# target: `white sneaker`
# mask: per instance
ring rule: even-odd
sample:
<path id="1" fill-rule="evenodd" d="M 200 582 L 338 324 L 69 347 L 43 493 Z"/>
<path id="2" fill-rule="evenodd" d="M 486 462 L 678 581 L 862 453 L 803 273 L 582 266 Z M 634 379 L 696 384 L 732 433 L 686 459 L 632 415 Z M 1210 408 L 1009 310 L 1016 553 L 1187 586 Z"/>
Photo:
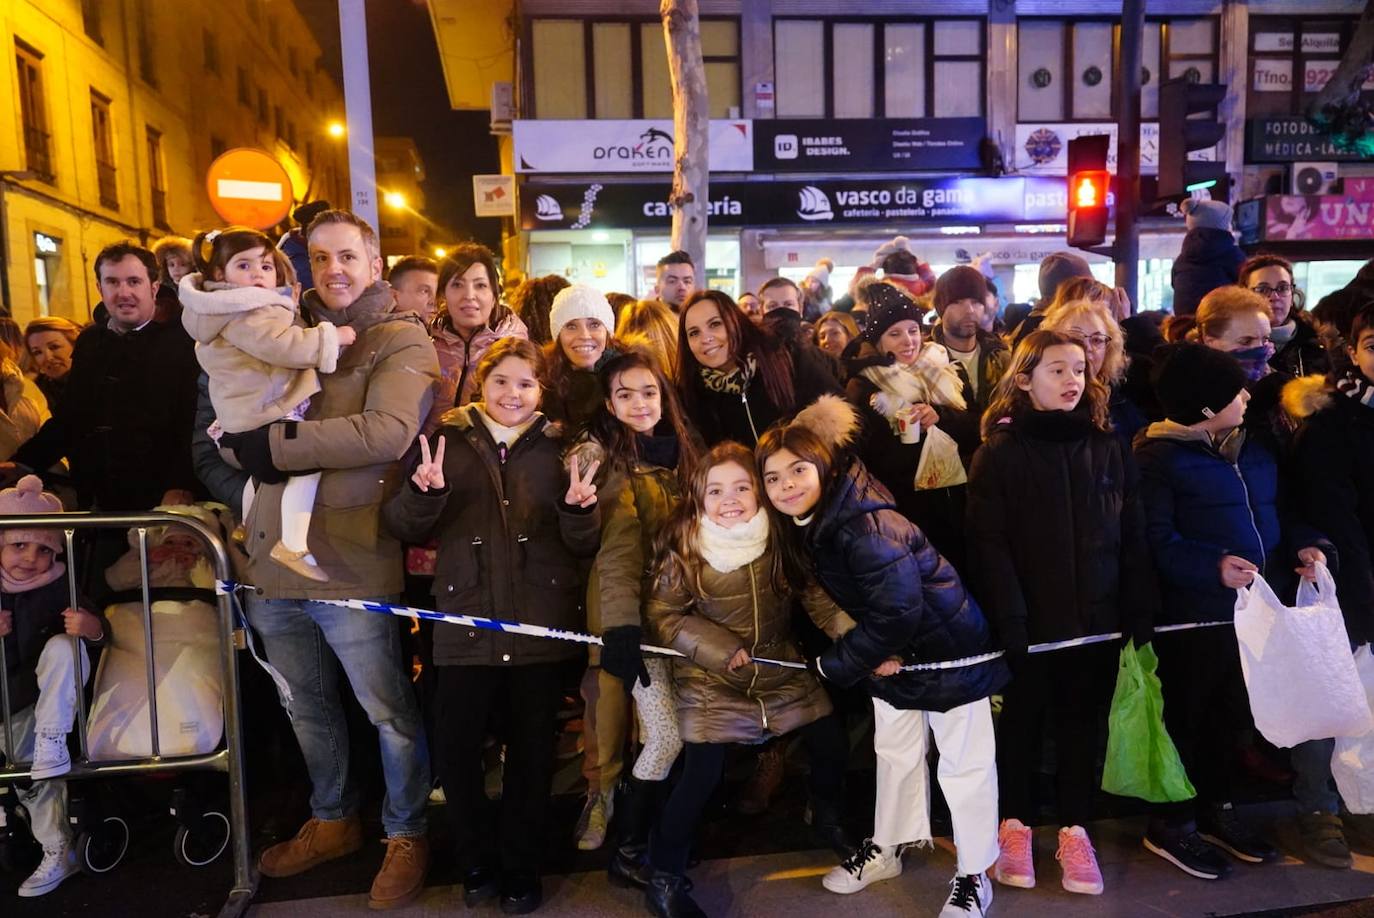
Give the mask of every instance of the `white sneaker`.
<path id="1" fill-rule="evenodd" d="M 589 793 L 577 825 L 577 847 L 581 850 L 597 850 L 605 843 L 608 826 L 613 816 L 613 801 L 611 793 Z"/>
<path id="2" fill-rule="evenodd" d="M 63 880 L 79 872 L 75 855 L 68 844 L 64 844 L 57 848 L 49 848 L 45 846 L 43 859 L 36 869 L 19 887 L 18 892 L 19 897 L 36 897 L 44 895 L 56 888 Z"/>
<path id="3" fill-rule="evenodd" d="M 938 918 L 982 918 L 987 915 L 993 899 L 993 885 L 984 872 L 970 875 L 956 874 L 951 883 L 951 891 L 940 913 Z"/>
<path id="4" fill-rule="evenodd" d="M 901 846 L 895 846 L 885 849 L 867 838 L 851 855 L 826 874 L 822 881 L 823 886 L 829 891 L 840 894 L 852 894 L 862 890 L 872 883 L 901 876 L 902 871 Z"/>
<path id="5" fill-rule="evenodd" d="M 31 778 L 35 780 L 57 777 L 68 773 L 71 769 L 71 762 L 67 744 L 67 735 L 63 733 L 36 732 L 35 737 L 34 756 L 31 771 Z"/>

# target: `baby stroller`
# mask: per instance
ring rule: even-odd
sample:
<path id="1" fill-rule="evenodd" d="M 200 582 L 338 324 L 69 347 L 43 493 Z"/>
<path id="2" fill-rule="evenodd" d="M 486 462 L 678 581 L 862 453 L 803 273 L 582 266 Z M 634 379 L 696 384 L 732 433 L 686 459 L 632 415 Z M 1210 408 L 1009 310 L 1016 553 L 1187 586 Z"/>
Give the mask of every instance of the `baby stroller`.
<path id="1" fill-rule="evenodd" d="M 191 529 L 171 525 L 147 530 L 148 576 L 159 756 L 171 758 L 214 753 L 223 735 L 222 668 L 213 574 L 200 539 Z M 98 781 L 74 782 L 69 807 L 78 862 L 84 871 L 95 874 L 111 871 L 125 856 L 134 827 L 168 808 L 178 823 L 172 850 L 178 862 L 195 867 L 209 865 L 228 848 L 230 829 L 225 781 L 220 775 L 186 772 L 138 781 L 123 779 L 110 788 Z M 144 759 L 154 756 L 150 722 L 147 661 L 149 644 L 145 628 L 137 533 L 129 533 L 130 550 L 106 571 L 106 580 L 114 593 L 106 610 L 111 635 L 95 673 L 87 731 L 87 752 L 92 762 Z M 194 516 L 217 531 L 224 532 L 218 505 L 157 508 Z"/>

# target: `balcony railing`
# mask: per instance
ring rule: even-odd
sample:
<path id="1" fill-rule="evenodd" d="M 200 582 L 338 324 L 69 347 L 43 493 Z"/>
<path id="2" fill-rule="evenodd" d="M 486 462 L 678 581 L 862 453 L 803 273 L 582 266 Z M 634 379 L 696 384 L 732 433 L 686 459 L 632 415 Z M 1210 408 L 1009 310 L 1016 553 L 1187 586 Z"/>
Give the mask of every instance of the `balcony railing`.
<path id="1" fill-rule="evenodd" d="M 166 204 L 166 191 L 155 187 L 151 192 L 152 215 L 154 225 L 160 229 L 171 229 L 167 219 Z"/>
<path id="2" fill-rule="evenodd" d="M 100 203 L 104 206 L 111 209 L 118 209 L 119 205 L 115 165 L 109 163 L 97 161 L 96 165 L 97 169 L 98 186 Z"/>
<path id="3" fill-rule="evenodd" d="M 50 148 L 50 135 L 38 129 L 25 126 L 24 131 L 24 137 L 27 166 L 28 170 L 36 174 L 38 178 L 46 182 L 51 182 L 55 176 L 52 166 Z"/>

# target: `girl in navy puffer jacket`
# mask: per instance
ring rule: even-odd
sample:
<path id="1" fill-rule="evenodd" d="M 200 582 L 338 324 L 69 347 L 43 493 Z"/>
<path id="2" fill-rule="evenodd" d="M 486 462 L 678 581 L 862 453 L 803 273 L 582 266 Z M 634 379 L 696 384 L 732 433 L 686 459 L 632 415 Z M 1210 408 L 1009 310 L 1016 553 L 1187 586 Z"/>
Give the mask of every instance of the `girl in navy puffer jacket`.
<path id="1" fill-rule="evenodd" d="M 823 879 L 827 890 L 853 894 L 875 881 L 900 875 L 903 848 L 930 841 L 926 752 L 928 731 L 933 729 L 941 755 L 938 776 L 952 815 L 959 864 L 944 914 L 983 916 L 993 896 L 985 871 L 998 859 L 995 755 L 989 696 L 1006 682 L 1008 672 L 1000 659 L 939 670 L 903 671 L 903 664 L 957 660 L 993 650 L 989 625 L 952 566 L 933 549 L 922 532 L 896 510 L 893 498 L 845 448 L 858 425 L 855 409 L 837 397 L 821 397 L 790 424 L 765 432 L 755 451 L 771 506 L 786 518 L 780 526 L 823 588 L 858 623 L 815 662 L 821 675 L 843 687 L 863 683 L 873 696 L 877 777 L 874 835 Z"/>
<path id="2" fill-rule="evenodd" d="M 1166 419 L 1147 428 L 1135 442 L 1147 522 L 1147 536 L 1161 582 L 1163 621 L 1173 623 L 1226 622 L 1233 618 L 1236 593 L 1260 574 L 1281 594 L 1292 588 L 1295 562 L 1304 576 L 1315 576 L 1314 565 L 1335 552 L 1319 535 L 1295 522 L 1281 520 L 1277 463 L 1270 450 L 1241 427 L 1249 400 L 1244 369 L 1226 353 L 1193 343 L 1180 343 L 1163 352 L 1155 370 L 1155 389 Z M 1160 806 L 1151 821 L 1144 846 L 1193 876 L 1215 880 L 1230 871 L 1218 848 L 1250 864 L 1274 860 L 1278 851 L 1238 821 L 1231 807 L 1230 780 L 1237 741 L 1249 721 L 1249 706 L 1234 632 L 1229 627 L 1212 627 L 1160 635 L 1156 642 L 1168 730 L 1198 791 L 1196 801 Z"/>

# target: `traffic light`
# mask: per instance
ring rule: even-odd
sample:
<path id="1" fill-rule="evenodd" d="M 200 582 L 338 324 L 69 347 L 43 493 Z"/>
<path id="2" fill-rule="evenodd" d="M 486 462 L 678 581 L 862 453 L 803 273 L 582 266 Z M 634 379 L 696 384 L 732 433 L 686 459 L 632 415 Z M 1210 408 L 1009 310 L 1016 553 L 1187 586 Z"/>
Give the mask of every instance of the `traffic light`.
<path id="1" fill-rule="evenodd" d="M 1107 169 L 1107 157 L 1110 138 L 1106 134 L 1082 136 L 1070 139 L 1067 147 L 1068 183 L 1068 244 L 1074 247 L 1089 248 L 1102 244 L 1107 236 L 1109 175 Z"/>
<path id="2" fill-rule="evenodd" d="M 1225 199 L 1229 186 L 1225 165 L 1221 163 L 1190 161 L 1186 156 L 1190 152 L 1207 149 L 1219 142 L 1225 134 L 1225 125 L 1213 119 L 1196 119 L 1188 116 L 1204 112 L 1214 112 L 1228 91 L 1224 84 L 1201 83 L 1185 76 L 1164 81 L 1159 89 L 1158 199 L 1182 197 L 1206 188 L 1214 199 Z"/>

